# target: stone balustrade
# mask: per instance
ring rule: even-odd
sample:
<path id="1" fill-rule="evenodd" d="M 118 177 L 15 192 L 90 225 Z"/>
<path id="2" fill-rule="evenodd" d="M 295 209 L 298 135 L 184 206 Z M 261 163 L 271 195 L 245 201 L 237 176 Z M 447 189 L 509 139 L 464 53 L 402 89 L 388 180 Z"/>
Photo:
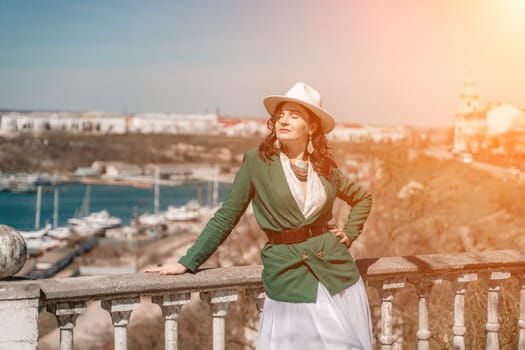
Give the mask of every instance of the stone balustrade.
<path id="1" fill-rule="evenodd" d="M 261 311 L 264 298 L 261 280 L 261 266 L 244 266 L 227 268 L 206 269 L 194 274 L 171 276 L 138 273 L 107 276 L 97 276 L 29 281 L 0 281 L 0 349 L 36 349 L 38 307 L 44 307 L 56 316 L 60 331 L 60 349 L 72 349 L 76 317 L 86 310 L 86 302 L 100 299 L 102 307 L 111 315 L 114 328 L 114 349 L 127 349 L 127 326 L 133 310 L 139 305 L 141 297 L 148 297 L 161 308 L 164 319 L 165 339 L 165 349 L 177 349 L 177 322 L 183 306 L 191 302 L 190 294 L 198 291 L 201 299 L 210 305 L 213 328 L 213 349 L 224 349 L 226 344 L 225 321 L 229 304 L 236 301 L 241 290 L 251 297 L 255 306 Z M 380 300 L 381 322 L 375 331 L 377 335 L 377 347 L 384 349 L 394 349 L 396 337 L 395 318 L 393 303 L 397 292 L 411 286 L 415 287 L 417 298 L 417 349 L 430 349 L 429 297 L 434 286 L 447 280 L 452 287 L 453 321 L 450 332 L 454 349 L 465 349 L 465 335 L 469 330 L 465 323 L 465 297 L 469 283 L 480 280 L 487 280 L 486 298 L 486 349 L 499 349 L 499 319 L 505 315 L 498 315 L 498 304 L 502 282 L 516 277 L 521 287 L 518 297 L 520 301 L 519 316 L 515 321 L 518 331 L 515 336 L 518 349 L 525 350 L 525 254 L 518 251 L 489 251 L 479 253 L 442 254 L 364 259 L 356 261 L 368 286 L 376 289 Z"/>

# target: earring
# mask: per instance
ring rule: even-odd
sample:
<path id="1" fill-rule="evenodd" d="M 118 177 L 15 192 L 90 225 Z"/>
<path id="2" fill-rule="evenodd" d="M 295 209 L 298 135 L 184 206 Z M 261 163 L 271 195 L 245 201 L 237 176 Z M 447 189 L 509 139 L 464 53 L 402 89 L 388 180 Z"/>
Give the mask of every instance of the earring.
<path id="1" fill-rule="evenodd" d="M 277 138 L 274 142 L 274 144 L 273 144 L 276 149 L 279 150 L 281 147 L 280 143 L 278 139 Z"/>
<path id="2" fill-rule="evenodd" d="M 310 131 L 309 136 L 309 138 L 306 149 L 308 154 L 312 155 L 315 151 L 315 148 L 312 141 L 312 134 Z"/>

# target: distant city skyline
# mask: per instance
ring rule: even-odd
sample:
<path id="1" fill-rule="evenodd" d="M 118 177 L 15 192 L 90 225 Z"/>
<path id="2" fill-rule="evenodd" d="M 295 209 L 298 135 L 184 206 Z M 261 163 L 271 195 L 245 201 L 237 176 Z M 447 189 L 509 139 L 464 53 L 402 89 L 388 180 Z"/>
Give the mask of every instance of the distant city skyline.
<path id="1" fill-rule="evenodd" d="M 226 116 L 266 117 L 261 98 L 270 94 L 282 94 L 297 81 L 307 82 L 321 92 L 325 107 L 338 121 L 377 125 L 452 126 L 465 79 L 470 76 L 475 83 L 481 104 L 507 101 L 520 108 L 525 108 L 525 95 L 522 82 L 525 78 L 525 1 L 521 0 L 405 0 L 387 1 L 346 0 L 220 1 L 189 0 L 145 2 L 139 1 L 29 1 L 0 1 L 0 109 L 102 111 L 121 113 L 198 113 L 213 112 L 218 108 Z"/>

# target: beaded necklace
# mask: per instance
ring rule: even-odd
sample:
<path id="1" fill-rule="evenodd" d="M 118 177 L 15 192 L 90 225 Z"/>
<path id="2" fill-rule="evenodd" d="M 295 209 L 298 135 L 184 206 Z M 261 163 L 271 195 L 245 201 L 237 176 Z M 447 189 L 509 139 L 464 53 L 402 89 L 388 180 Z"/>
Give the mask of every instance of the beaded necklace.
<path id="1" fill-rule="evenodd" d="M 306 182 L 308 177 L 308 170 L 309 164 L 307 161 L 299 160 L 291 161 L 290 159 L 290 162 L 291 168 L 298 180 L 302 182 Z"/>

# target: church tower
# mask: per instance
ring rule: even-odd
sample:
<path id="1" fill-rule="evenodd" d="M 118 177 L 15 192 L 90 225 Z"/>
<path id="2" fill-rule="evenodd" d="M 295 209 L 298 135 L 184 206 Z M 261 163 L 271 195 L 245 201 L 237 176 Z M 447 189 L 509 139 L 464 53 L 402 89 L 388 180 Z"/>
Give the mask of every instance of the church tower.
<path id="1" fill-rule="evenodd" d="M 453 148 L 455 152 L 466 151 L 477 151 L 480 146 L 480 141 L 485 132 L 486 126 L 484 115 L 480 109 L 478 96 L 476 92 L 475 85 L 470 74 L 469 74 L 464 84 L 462 92 L 460 96 L 459 110 L 455 117 L 454 134 L 454 143 Z"/>
<path id="2" fill-rule="evenodd" d="M 462 94 L 460 96 L 460 102 L 459 113 L 464 115 L 473 113 L 478 112 L 479 108 L 479 103 L 475 88 L 475 84 L 469 74 L 466 81 L 465 81 Z"/>

